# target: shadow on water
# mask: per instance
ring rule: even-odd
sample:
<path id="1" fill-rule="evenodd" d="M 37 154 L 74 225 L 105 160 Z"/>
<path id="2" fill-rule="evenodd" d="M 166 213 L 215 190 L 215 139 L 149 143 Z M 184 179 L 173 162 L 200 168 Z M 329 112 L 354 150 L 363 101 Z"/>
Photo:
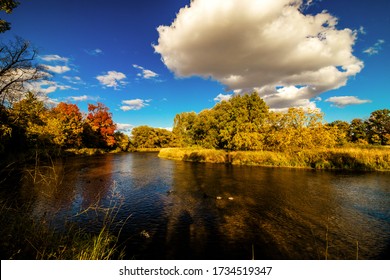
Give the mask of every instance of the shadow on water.
<path id="1" fill-rule="evenodd" d="M 368 173 L 338 172 L 235 166 L 219 164 L 206 164 L 164 160 L 151 153 L 141 154 L 133 153 L 69 159 L 65 162 L 56 163 L 57 173 L 62 175 L 61 185 L 37 186 L 32 188 L 30 183 L 23 181 L 19 196 L 34 199 L 34 215 L 39 216 L 49 212 L 54 214 L 55 223 L 59 228 L 65 219 L 71 219 L 92 232 L 99 230 L 91 215 L 75 215 L 91 205 L 109 206 L 113 199 L 122 203 L 116 218 L 119 223 L 127 222 L 121 227 L 120 242 L 126 245 L 126 259 L 251 259 L 253 255 L 257 259 L 374 259 L 390 259 L 390 173 Z"/>

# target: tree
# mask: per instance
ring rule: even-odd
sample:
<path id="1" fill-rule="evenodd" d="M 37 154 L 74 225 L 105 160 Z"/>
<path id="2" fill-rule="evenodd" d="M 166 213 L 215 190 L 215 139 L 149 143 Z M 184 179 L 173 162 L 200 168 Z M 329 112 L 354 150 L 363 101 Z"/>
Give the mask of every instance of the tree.
<path id="1" fill-rule="evenodd" d="M 12 0 L 0 0 L 0 11 L 4 11 L 9 14 L 10 13 L 12 13 L 13 9 L 17 7 L 19 4 L 20 3 Z M 4 20 L 1 20 L 0 18 L 0 33 L 2 33 L 8 30 L 10 30 L 10 23 Z"/>
<path id="2" fill-rule="evenodd" d="M 116 128 L 116 126 L 112 119 L 112 115 L 109 111 L 108 107 L 101 103 L 97 103 L 98 105 L 88 104 L 88 110 L 89 112 L 87 116 L 86 123 L 84 130 L 87 134 L 84 134 L 84 140 L 86 145 L 92 147 L 100 147 L 98 148 L 113 147 L 115 144 L 115 140 L 114 135 Z"/>
<path id="3" fill-rule="evenodd" d="M 255 92 L 251 94 L 239 95 L 234 96 L 228 101 L 223 101 L 217 104 L 213 109 L 215 113 L 215 117 L 218 128 L 218 147 L 221 148 L 231 150 L 255 150 L 262 149 L 264 142 L 264 126 L 269 113 L 267 104 L 259 97 L 259 95 Z"/>
<path id="4" fill-rule="evenodd" d="M 328 124 L 328 127 L 335 129 L 337 129 L 333 131 L 337 132 L 337 141 L 338 145 L 343 145 L 348 141 L 350 140 L 349 137 L 350 124 L 348 122 L 339 120 L 337 120 Z"/>
<path id="5" fill-rule="evenodd" d="M 122 151 L 128 151 L 130 147 L 130 140 L 129 136 L 119 131 L 115 132 L 114 136 L 116 143 L 116 147 L 120 149 Z"/>
<path id="6" fill-rule="evenodd" d="M 285 113 L 273 113 L 271 114 L 269 130 L 266 138 L 267 148 L 271 150 L 284 151 L 291 151 L 324 147 L 333 147 L 337 142 L 338 128 L 336 127 L 328 126 L 323 123 L 323 115 L 317 111 L 306 111 L 300 108 L 291 108 Z"/>
<path id="7" fill-rule="evenodd" d="M 44 120 L 47 113 L 47 109 L 45 107 L 43 102 L 39 100 L 35 94 L 28 92 L 25 98 L 18 102 L 14 103 L 10 112 L 11 116 L 10 117 L 11 125 L 14 127 L 12 131 L 12 137 L 13 141 L 12 145 L 20 146 L 27 145 L 31 146 L 35 146 L 44 142 L 46 138 L 45 133 L 46 129 L 44 129 L 45 124 Z"/>
<path id="8" fill-rule="evenodd" d="M 61 146 L 70 147 L 80 147 L 82 140 L 83 124 L 82 115 L 77 105 L 60 102 L 56 107 L 52 109 L 51 116 L 51 121 L 54 122 L 57 127 L 53 127 L 53 129 L 57 129 L 59 132 L 57 136 L 53 139 L 54 143 Z"/>
<path id="9" fill-rule="evenodd" d="M 372 112 L 369 118 L 366 123 L 368 130 L 368 135 L 370 143 L 375 144 L 385 145 L 390 144 L 390 109 L 383 109 L 381 110 L 377 110 Z"/>
<path id="10" fill-rule="evenodd" d="M 198 114 L 193 123 L 192 128 L 191 134 L 195 145 L 200 146 L 206 148 L 217 148 L 218 144 L 218 127 L 217 122 L 215 118 L 215 111 L 212 109 L 204 110 Z"/>
<path id="11" fill-rule="evenodd" d="M 170 146 L 172 139 L 172 132 L 165 129 L 155 128 L 150 127 L 145 125 L 137 127 L 132 130 L 132 135 L 131 139 L 134 147 L 139 148 L 162 148 Z"/>
<path id="12" fill-rule="evenodd" d="M 0 44 L 0 102 L 4 105 L 6 101 L 11 105 L 16 100 L 21 100 L 24 94 L 28 91 L 26 87 L 28 83 L 46 78 L 48 77 L 47 73 L 42 71 L 42 67 L 35 64 L 33 62 L 37 55 L 37 51 L 31 47 L 30 43 L 20 38 L 16 38 L 15 42 L 10 42 L 8 45 Z"/>
<path id="13" fill-rule="evenodd" d="M 360 142 L 366 142 L 367 144 L 367 123 L 361 119 L 356 118 L 351 121 L 348 135 L 351 142 L 355 142 L 353 143 Z"/>
<path id="14" fill-rule="evenodd" d="M 196 118 L 197 118 L 197 114 L 194 112 L 182 112 L 184 113 L 177 114 L 174 119 L 174 123 L 173 130 L 172 129 L 174 140 L 174 146 L 185 147 L 194 145 L 193 137 L 192 133 L 194 133 L 192 129 Z"/>
<path id="15" fill-rule="evenodd" d="M 8 111 L 5 107 L 0 104 L 0 154 L 4 152 L 11 139 L 13 127 L 10 124 L 11 122 L 9 118 L 9 113 Z"/>

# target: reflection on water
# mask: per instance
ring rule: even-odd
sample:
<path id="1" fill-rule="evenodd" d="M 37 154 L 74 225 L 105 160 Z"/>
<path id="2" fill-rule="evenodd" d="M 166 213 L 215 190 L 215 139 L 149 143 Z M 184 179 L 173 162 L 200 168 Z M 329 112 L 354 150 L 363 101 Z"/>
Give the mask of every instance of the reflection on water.
<path id="1" fill-rule="evenodd" d="M 122 231 L 121 238 L 127 245 L 127 258 L 144 259 L 251 259 L 253 254 L 256 259 L 348 259 L 390 259 L 390 173 L 352 173 L 299 170 L 188 163 L 160 159 L 154 154 L 122 154 L 69 159 L 56 163 L 47 172 L 47 178 L 31 188 L 31 178 L 25 181 L 21 192 L 24 197 L 34 197 L 34 216 L 53 214 L 59 226 L 65 219 L 72 219 L 87 227 L 91 231 L 95 230 L 89 216 L 76 216 L 82 210 L 92 205 L 110 205 L 113 199 L 121 198 L 123 203 L 117 217 L 120 222 L 131 216 Z M 47 183 L 54 173 L 57 183 Z"/>

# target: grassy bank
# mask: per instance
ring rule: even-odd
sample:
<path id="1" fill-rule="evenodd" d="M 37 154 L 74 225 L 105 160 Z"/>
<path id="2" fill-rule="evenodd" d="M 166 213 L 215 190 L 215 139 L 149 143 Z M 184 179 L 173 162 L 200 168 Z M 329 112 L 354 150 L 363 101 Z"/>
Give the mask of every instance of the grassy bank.
<path id="1" fill-rule="evenodd" d="M 390 149 L 384 148 L 365 148 L 351 147 L 349 148 L 339 148 L 315 150 L 304 150 L 296 152 L 287 153 L 266 151 L 244 151 L 228 152 L 219 150 L 188 148 L 176 148 L 162 149 L 159 154 L 159 157 L 168 159 L 198 162 L 223 163 L 238 165 L 284 167 L 320 169 L 366 170 L 369 171 L 390 171 Z"/>

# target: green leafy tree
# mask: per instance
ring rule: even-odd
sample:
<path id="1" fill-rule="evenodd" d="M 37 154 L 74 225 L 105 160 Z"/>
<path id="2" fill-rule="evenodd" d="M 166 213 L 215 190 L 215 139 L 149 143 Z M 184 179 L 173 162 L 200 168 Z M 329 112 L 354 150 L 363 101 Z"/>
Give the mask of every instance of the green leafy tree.
<path id="1" fill-rule="evenodd" d="M 372 112 L 369 118 L 366 122 L 367 127 L 368 131 L 368 136 L 370 143 L 384 145 L 390 144 L 390 109 L 383 109 L 381 110 L 377 110 Z"/>
<path id="2" fill-rule="evenodd" d="M 215 113 L 215 117 L 218 133 L 218 147 L 221 148 L 231 150 L 257 150 L 263 148 L 264 142 L 265 123 L 269 113 L 267 104 L 261 99 L 257 93 L 251 93 L 253 94 L 238 95 L 233 97 L 228 101 L 223 101 L 217 104 L 213 109 Z"/>
<path id="3" fill-rule="evenodd" d="M 129 150 L 131 142 L 129 136 L 119 131 L 118 131 L 114 133 L 114 138 L 116 142 L 115 146 L 121 150 L 121 151 L 125 151 L 124 152 Z"/>
<path id="4" fill-rule="evenodd" d="M 215 118 L 215 112 L 212 108 L 201 112 L 197 115 L 193 123 L 192 128 L 190 135 L 192 135 L 193 141 L 194 144 L 205 148 L 217 148 L 218 144 L 218 128 L 217 121 Z"/>
<path id="5" fill-rule="evenodd" d="M 355 143 L 357 142 L 361 142 L 359 143 L 366 142 L 367 144 L 368 137 L 367 133 L 368 133 L 367 123 L 361 119 L 356 118 L 351 121 L 349 130 L 348 135 L 350 141 Z"/>
<path id="6" fill-rule="evenodd" d="M 173 145 L 180 147 L 186 147 L 194 145 L 193 132 L 193 126 L 195 121 L 198 115 L 194 112 L 185 112 L 183 113 L 177 114 L 174 119 L 173 133 L 174 141 Z"/>

